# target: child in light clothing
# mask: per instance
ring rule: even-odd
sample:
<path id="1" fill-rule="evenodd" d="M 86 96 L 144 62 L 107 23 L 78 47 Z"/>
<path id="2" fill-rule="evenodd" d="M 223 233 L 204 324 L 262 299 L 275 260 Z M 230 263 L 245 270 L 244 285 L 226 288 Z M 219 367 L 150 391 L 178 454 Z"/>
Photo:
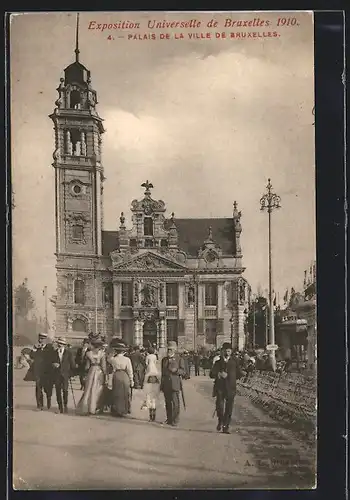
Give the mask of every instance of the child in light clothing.
<path id="1" fill-rule="evenodd" d="M 157 365 L 157 357 L 155 353 L 155 349 L 151 346 L 148 350 L 148 353 L 145 360 L 146 365 L 146 369 L 143 389 L 146 397 L 143 406 L 149 409 L 149 421 L 154 423 L 156 416 L 156 411 L 157 401 L 159 397 L 160 389 L 160 374 Z"/>

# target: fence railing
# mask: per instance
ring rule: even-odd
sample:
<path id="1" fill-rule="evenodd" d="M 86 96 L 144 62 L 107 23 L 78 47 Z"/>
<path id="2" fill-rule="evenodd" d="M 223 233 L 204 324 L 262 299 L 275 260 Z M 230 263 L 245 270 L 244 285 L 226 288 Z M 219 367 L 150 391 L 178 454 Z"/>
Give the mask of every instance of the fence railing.
<path id="1" fill-rule="evenodd" d="M 287 423 L 294 426 L 305 434 L 309 439 L 314 439 L 316 431 L 317 408 L 316 404 L 317 396 L 317 383 L 315 375 L 307 375 L 296 373 L 279 373 L 259 371 L 255 371 L 239 381 L 237 386 L 238 394 L 248 397 L 251 401 L 264 409 L 273 418 Z"/>

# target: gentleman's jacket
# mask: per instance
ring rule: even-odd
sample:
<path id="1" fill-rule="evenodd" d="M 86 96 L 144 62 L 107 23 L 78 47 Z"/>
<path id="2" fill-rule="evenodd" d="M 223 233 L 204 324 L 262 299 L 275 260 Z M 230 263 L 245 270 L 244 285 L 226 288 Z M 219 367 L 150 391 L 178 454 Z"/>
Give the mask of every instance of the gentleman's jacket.
<path id="1" fill-rule="evenodd" d="M 222 356 L 220 359 L 215 362 L 210 372 L 210 378 L 215 379 L 214 386 L 214 390 L 213 395 L 215 396 L 219 392 L 225 395 L 236 395 L 236 381 L 242 377 L 242 373 L 238 362 L 235 357 L 230 357 L 227 363 Z M 227 377 L 224 379 L 218 377 L 219 372 L 227 372 Z"/>
<path id="2" fill-rule="evenodd" d="M 72 351 L 66 347 L 63 353 L 62 360 L 60 360 L 58 352 L 59 351 L 53 350 L 51 357 L 51 363 L 59 363 L 59 368 L 53 368 L 54 376 L 60 375 L 64 378 L 68 379 L 70 376 L 74 375 L 75 369 L 75 362 Z"/>
<path id="3" fill-rule="evenodd" d="M 29 370 L 31 375 L 31 377 L 28 376 L 27 380 L 36 380 L 49 375 L 52 371 L 52 367 L 50 362 L 53 349 L 52 344 L 39 344 L 34 347 L 30 353 L 30 357 L 33 362 Z"/>
<path id="4" fill-rule="evenodd" d="M 185 367 L 184 360 L 176 353 L 175 356 L 171 358 L 167 356 L 162 359 L 161 368 L 161 391 L 166 392 L 177 391 L 181 391 L 181 377 L 185 375 Z"/>

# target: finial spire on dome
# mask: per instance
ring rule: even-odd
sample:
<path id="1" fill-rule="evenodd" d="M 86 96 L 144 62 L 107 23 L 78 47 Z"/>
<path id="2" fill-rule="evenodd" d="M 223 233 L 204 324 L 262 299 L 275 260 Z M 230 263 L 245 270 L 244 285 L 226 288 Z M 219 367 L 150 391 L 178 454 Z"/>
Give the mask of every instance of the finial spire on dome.
<path id="1" fill-rule="evenodd" d="M 75 47 L 76 62 L 79 62 L 79 52 L 80 54 L 79 47 L 79 13 L 77 13 L 76 24 L 76 49 Z"/>

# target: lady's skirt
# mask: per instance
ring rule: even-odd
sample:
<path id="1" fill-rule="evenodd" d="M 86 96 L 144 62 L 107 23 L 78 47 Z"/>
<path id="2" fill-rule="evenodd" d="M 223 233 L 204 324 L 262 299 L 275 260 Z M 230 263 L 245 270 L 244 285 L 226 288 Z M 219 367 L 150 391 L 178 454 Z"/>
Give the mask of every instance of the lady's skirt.
<path id="1" fill-rule="evenodd" d="M 103 402 L 102 402 L 104 387 L 104 381 L 105 377 L 103 372 L 100 366 L 96 365 L 92 365 L 89 370 L 85 383 L 84 392 L 77 406 L 76 411 L 77 414 L 84 415 L 94 414 L 99 411 L 103 408 Z"/>
<path id="2" fill-rule="evenodd" d="M 130 380 L 128 374 L 123 370 L 117 370 L 113 373 L 112 384 L 112 404 L 111 411 L 113 415 L 118 416 L 123 416 L 129 413 L 129 408 L 131 393 Z"/>

